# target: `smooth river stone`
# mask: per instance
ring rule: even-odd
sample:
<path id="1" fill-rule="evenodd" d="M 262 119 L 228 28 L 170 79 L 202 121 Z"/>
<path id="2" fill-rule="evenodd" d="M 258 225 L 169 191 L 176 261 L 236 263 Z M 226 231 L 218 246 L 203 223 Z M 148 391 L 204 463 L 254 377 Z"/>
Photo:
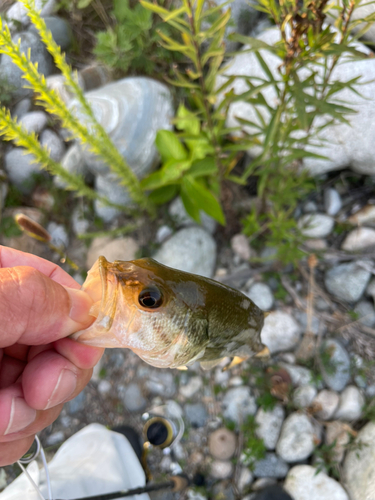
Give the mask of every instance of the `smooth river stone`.
<path id="1" fill-rule="evenodd" d="M 109 84 L 84 94 L 97 120 L 104 128 L 121 154 L 137 176 L 141 177 L 148 173 L 156 162 L 158 157 L 155 141 L 157 131 L 161 129 L 172 129 L 171 120 L 174 114 L 171 93 L 165 85 L 155 80 L 143 77 L 130 77 Z M 90 170 L 96 175 L 104 175 L 111 172 L 110 167 L 99 157 L 83 147 L 86 162 Z M 69 106 L 80 120 L 90 125 L 90 121 L 82 110 L 78 101 L 74 99 Z"/>

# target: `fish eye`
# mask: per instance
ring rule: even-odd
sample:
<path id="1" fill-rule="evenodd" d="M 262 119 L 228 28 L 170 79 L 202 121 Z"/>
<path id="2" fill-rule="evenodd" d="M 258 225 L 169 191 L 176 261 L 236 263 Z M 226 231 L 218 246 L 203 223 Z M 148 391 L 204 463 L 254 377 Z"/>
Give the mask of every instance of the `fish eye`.
<path id="1" fill-rule="evenodd" d="M 154 287 L 145 289 L 141 291 L 138 297 L 138 300 L 140 304 L 144 307 L 149 308 L 159 308 L 163 301 L 162 293 L 158 288 Z"/>

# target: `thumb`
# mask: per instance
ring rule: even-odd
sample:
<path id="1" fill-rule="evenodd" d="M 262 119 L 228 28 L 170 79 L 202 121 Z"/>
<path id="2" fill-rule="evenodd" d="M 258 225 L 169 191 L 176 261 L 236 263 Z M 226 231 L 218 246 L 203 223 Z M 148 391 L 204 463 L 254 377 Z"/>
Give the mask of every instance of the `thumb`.
<path id="1" fill-rule="evenodd" d="M 31 345 L 47 344 L 87 327 L 94 319 L 88 315 L 92 302 L 88 294 L 77 289 L 65 287 L 54 281 L 35 269 L 27 266 L 16 266 L 18 267 L 0 269 L 0 347 L 6 347 L 17 343 Z"/>

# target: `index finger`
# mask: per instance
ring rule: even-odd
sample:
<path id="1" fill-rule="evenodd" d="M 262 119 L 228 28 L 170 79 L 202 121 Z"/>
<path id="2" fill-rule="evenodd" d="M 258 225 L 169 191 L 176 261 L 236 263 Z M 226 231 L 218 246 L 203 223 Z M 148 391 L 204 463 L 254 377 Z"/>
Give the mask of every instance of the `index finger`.
<path id="1" fill-rule="evenodd" d="M 79 289 L 80 285 L 67 273 L 58 265 L 37 256 L 0 245 L 0 268 L 9 268 L 19 266 L 28 266 L 32 267 L 56 282 L 67 287 Z"/>

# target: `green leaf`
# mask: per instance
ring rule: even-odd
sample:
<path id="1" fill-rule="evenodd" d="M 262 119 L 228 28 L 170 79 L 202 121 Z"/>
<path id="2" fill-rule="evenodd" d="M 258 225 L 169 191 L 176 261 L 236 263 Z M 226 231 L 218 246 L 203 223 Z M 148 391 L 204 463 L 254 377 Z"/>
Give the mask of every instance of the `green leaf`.
<path id="1" fill-rule="evenodd" d="M 219 222 L 220 224 L 225 225 L 225 218 L 220 204 L 212 193 L 200 183 L 190 176 L 185 176 L 182 181 L 182 185 L 185 192 L 194 205 L 205 212 Z"/>
<path id="2" fill-rule="evenodd" d="M 180 195 L 186 211 L 190 216 L 190 217 L 198 223 L 202 222 L 201 221 L 200 216 L 200 211 L 191 199 L 185 189 L 185 187 L 183 183 L 181 186 L 181 190 Z"/>
<path id="3" fill-rule="evenodd" d="M 160 154 L 163 162 L 165 162 L 171 159 L 178 160 L 182 160 L 186 159 L 188 155 L 186 150 L 174 133 L 170 131 L 166 130 L 159 130 L 156 136 L 155 143 Z"/>
<path id="4" fill-rule="evenodd" d="M 183 104 L 180 104 L 177 113 L 176 128 L 184 131 L 192 135 L 199 135 L 200 131 L 200 121 L 198 117 L 193 113 L 186 108 Z"/>
<path id="5" fill-rule="evenodd" d="M 83 9 L 87 7 L 91 4 L 93 0 L 79 0 L 77 4 L 77 8 L 79 9 Z"/>
<path id="6" fill-rule="evenodd" d="M 187 171 L 187 175 L 194 177 L 213 175 L 217 174 L 218 170 L 217 166 L 213 157 L 207 157 L 200 160 L 193 161 L 191 168 Z"/>
<path id="7" fill-rule="evenodd" d="M 157 204 L 157 205 L 166 203 L 172 199 L 177 195 L 178 189 L 178 185 L 174 184 L 170 185 L 169 185 L 161 187 L 157 189 L 150 193 L 149 198 L 151 202 Z"/>

